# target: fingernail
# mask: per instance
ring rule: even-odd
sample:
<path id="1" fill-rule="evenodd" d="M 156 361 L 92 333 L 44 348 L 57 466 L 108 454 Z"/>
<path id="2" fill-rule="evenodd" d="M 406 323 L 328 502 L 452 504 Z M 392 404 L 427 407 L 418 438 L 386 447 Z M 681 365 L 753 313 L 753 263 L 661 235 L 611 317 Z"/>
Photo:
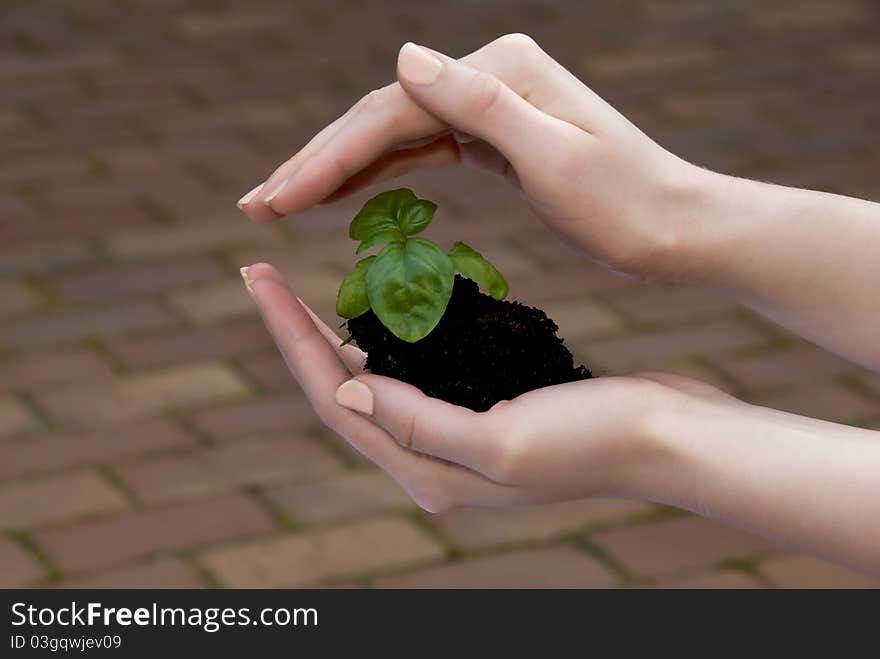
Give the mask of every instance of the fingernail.
<path id="1" fill-rule="evenodd" d="M 248 270 L 249 266 L 245 266 L 240 268 L 240 273 L 244 281 L 245 286 L 250 295 L 253 297 L 254 293 L 252 286 L 253 282 L 248 275 Z"/>
<path id="2" fill-rule="evenodd" d="M 263 203 L 268 206 L 272 201 L 284 188 L 288 184 L 289 179 L 284 179 L 282 181 L 269 191 L 267 195 L 263 198 Z"/>
<path id="3" fill-rule="evenodd" d="M 408 41 L 400 50 L 398 60 L 398 70 L 409 82 L 420 85 L 429 85 L 436 81 L 442 69 L 442 62 L 424 49 Z"/>
<path id="4" fill-rule="evenodd" d="M 369 388 L 363 383 L 355 379 L 344 382 L 337 390 L 335 397 L 338 404 L 349 409 L 369 415 L 373 414 L 373 394 Z"/>
<path id="5" fill-rule="evenodd" d="M 262 189 L 263 185 L 262 183 L 254 188 L 240 199 L 236 204 L 239 209 L 243 209 L 243 207 L 249 203 L 259 192 Z"/>

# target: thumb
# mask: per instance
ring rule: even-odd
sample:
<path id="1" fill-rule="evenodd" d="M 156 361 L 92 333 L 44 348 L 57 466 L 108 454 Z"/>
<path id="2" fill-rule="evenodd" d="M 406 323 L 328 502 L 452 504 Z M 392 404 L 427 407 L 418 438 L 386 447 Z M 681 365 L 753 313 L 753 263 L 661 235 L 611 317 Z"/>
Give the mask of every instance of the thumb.
<path id="1" fill-rule="evenodd" d="M 399 445 L 407 449 L 452 462 L 483 473 L 497 462 L 500 439 L 491 429 L 488 414 L 480 413 L 427 396 L 415 387 L 391 378 L 365 373 L 344 383 L 336 391 L 336 403 L 365 415 L 391 435 Z"/>
<path id="2" fill-rule="evenodd" d="M 581 132 L 573 126 L 541 111 L 528 102 L 495 76 L 413 43 L 406 43 L 399 51 L 397 69 L 398 80 L 409 97 L 422 108 L 451 126 L 492 144 L 522 173 L 522 167 L 547 161 L 539 155 L 560 148 L 560 141 L 570 142 L 572 132 Z"/>

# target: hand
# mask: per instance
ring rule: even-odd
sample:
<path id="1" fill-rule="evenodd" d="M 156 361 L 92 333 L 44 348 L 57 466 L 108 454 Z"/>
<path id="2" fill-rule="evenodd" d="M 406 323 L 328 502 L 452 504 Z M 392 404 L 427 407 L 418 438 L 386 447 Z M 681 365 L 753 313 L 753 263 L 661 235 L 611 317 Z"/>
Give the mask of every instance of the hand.
<path id="1" fill-rule="evenodd" d="M 402 175 L 413 169 L 460 163 L 500 174 L 522 191 L 532 208 L 547 225 L 592 257 L 619 271 L 651 279 L 680 278 L 688 264 L 682 255 L 702 216 L 697 199 L 705 173 L 664 150 L 551 58 L 527 36 L 515 34 L 502 37 L 458 61 L 413 44 L 406 44 L 398 54 L 398 82 L 370 93 L 324 130 L 238 203 L 253 220 L 268 221 L 344 195 L 365 186 Z"/>
<path id="2" fill-rule="evenodd" d="M 655 412 L 675 406 L 692 409 L 711 400 L 735 400 L 709 386 L 680 376 L 658 374 L 633 377 L 609 377 L 544 388 L 498 404 L 488 412 L 478 413 L 425 396 L 418 389 L 390 378 L 362 373 L 365 355 L 353 345 L 340 346 L 341 339 L 293 296 L 277 269 L 257 263 L 242 272 L 267 325 L 289 367 L 324 423 L 396 479 L 420 506 L 432 512 L 445 511 L 460 505 L 509 506 L 551 502 L 593 496 L 649 497 L 657 474 L 662 473 L 667 453 L 652 437 Z"/>

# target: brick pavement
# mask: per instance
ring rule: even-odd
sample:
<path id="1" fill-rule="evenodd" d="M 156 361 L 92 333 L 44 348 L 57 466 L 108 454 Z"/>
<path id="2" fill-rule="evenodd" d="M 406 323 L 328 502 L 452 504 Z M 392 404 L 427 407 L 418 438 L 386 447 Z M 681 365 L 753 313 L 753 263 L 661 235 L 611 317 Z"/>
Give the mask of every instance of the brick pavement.
<path id="1" fill-rule="evenodd" d="M 520 511 L 460 511 L 436 517 L 417 511 L 396 485 L 323 430 L 284 369 L 238 280 L 238 266 L 264 259 L 278 264 L 317 311 L 331 314 L 336 283 L 351 261 L 345 226 L 364 196 L 267 228 L 245 222 L 233 202 L 318 129 L 364 93 L 390 80 L 397 48 L 408 38 L 460 54 L 508 31 L 526 31 L 662 144 L 692 161 L 732 173 L 880 199 L 876 165 L 880 156 L 880 8 L 869 0 L 555 2 L 399 3 L 378 13 L 369 3 L 257 0 L 244 6 L 231 0 L 35 1 L 6 2 L 0 33 L 0 143 L 0 278 L 0 586 L 215 587 L 331 584 L 380 587 L 455 586 L 860 587 L 877 583 L 814 558 L 792 555 L 750 535 L 659 507 L 625 501 L 588 501 Z M 471 240 L 509 275 L 514 295 L 550 310 L 578 355 L 604 371 L 659 366 L 702 377 L 749 399 L 831 419 L 880 428 L 880 380 L 723 301 L 687 287 L 640 287 L 581 261 L 540 229 L 501 182 L 450 170 L 408 177 L 407 183 L 441 205 L 435 238 Z"/>

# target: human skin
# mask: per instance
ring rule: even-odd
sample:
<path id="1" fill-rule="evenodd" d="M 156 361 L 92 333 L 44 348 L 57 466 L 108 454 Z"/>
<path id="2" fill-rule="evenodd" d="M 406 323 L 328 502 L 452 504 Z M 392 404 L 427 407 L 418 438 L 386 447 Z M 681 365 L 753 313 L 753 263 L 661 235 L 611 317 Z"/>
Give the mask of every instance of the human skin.
<path id="1" fill-rule="evenodd" d="M 541 221 L 579 251 L 619 272 L 653 281 L 689 280 L 725 294 L 829 349 L 880 371 L 880 296 L 875 292 L 880 281 L 880 205 L 841 196 L 758 183 L 706 171 L 666 152 L 523 35 L 508 35 L 457 61 L 409 43 L 400 51 L 396 83 L 371 94 L 326 129 L 238 203 L 253 220 L 270 221 L 414 169 L 460 163 L 499 173 L 518 188 Z M 880 575 L 880 433 L 820 421 L 750 405 L 696 380 L 662 373 L 602 378 L 536 390 L 479 414 L 429 397 L 401 382 L 362 372 L 363 354 L 353 346 L 339 347 L 339 338 L 296 299 L 275 268 L 262 263 L 242 270 L 247 284 L 287 362 L 323 421 L 392 475 L 426 510 L 445 511 L 460 505 L 514 506 L 602 495 L 635 498 L 671 504 L 768 536 L 785 545 Z"/>

